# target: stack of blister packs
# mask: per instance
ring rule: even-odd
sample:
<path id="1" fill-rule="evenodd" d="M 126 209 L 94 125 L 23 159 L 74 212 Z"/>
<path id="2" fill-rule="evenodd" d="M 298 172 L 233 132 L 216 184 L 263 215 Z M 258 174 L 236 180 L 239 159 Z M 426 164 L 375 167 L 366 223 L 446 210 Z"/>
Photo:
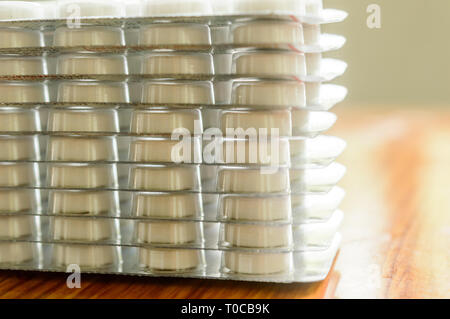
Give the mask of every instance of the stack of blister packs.
<path id="1" fill-rule="evenodd" d="M 63 271 L 75 265 L 85 272 L 283 282 L 309 282 L 325 279 L 342 241 L 338 230 L 344 215 L 338 208 L 345 192 L 336 185 L 345 173 L 345 168 L 334 161 L 346 148 L 343 140 L 322 134 L 333 126 L 337 116 L 327 111 L 345 98 L 347 91 L 343 87 L 325 83 L 343 74 L 346 68 L 345 62 L 322 57 L 323 53 L 341 48 L 346 40 L 341 36 L 321 33 L 321 24 L 343 21 L 347 15 L 342 11 L 322 8 L 322 0 L 159 0 L 137 1 L 87 0 L 45 0 L 36 3 L 0 0 L 0 269 Z"/>

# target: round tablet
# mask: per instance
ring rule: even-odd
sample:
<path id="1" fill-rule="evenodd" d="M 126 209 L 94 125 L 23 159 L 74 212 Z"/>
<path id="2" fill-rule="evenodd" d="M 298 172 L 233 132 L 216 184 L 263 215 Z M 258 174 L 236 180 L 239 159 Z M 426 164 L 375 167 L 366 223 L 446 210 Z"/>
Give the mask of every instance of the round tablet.
<path id="1" fill-rule="evenodd" d="M 196 133 L 196 126 L 198 131 L 203 132 L 202 122 L 200 110 L 133 110 L 131 118 L 131 125 L 130 132 L 135 134 L 162 135 L 170 135 L 177 129 L 186 129 L 193 134 Z"/>
<path id="2" fill-rule="evenodd" d="M 203 265 L 203 256 L 201 250 L 181 249 L 157 249 L 153 248 L 149 249 L 145 248 L 139 248 L 139 262 L 141 266 L 150 270 L 159 271 L 167 271 L 171 272 L 182 271 L 195 270 Z"/>
<path id="3" fill-rule="evenodd" d="M 47 75 L 47 65 L 45 59 L 41 57 L 32 57 L 2 56 L 0 59 L 0 76 L 43 76 Z"/>
<path id="4" fill-rule="evenodd" d="M 63 241 L 84 241 L 89 242 L 109 240 L 113 240 L 116 238 L 114 220 L 110 219 L 101 219 L 75 218 L 55 217 L 51 219 L 52 235 L 52 240 Z"/>
<path id="5" fill-rule="evenodd" d="M 159 194 L 137 193 L 133 195 L 133 216 L 143 217 L 164 218 L 180 218 L 201 216 L 202 212 L 202 198 L 200 194 L 171 194 L 163 193 Z"/>
<path id="6" fill-rule="evenodd" d="M 196 159 L 201 160 L 201 143 L 200 139 L 196 138 L 189 140 L 181 141 L 164 138 L 136 138 L 131 141 L 130 147 L 129 160 L 135 162 L 160 163 L 194 163 Z"/>
<path id="7" fill-rule="evenodd" d="M 47 87 L 45 84 L 37 82 L 16 82 L 11 81 L 7 82 L 0 82 L 0 103 L 44 103 L 49 102 L 49 97 Z"/>
<path id="8" fill-rule="evenodd" d="M 62 54 L 57 57 L 56 73 L 59 75 L 123 75 L 128 74 L 128 67 L 126 58 L 122 55 L 110 54 Z"/>
<path id="9" fill-rule="evenodd" d="M 53 40 L 54 38 L 54 46 L 68 47 L 85 46 L 121 46 L 125 45 L 124 31 L 120 28 L 103 26 L 87 26 L 83 25 L 79 28 L 59 27 L 55 29 Z"/>
<path id="10" fill-rule="evenodd" d="M 32 261 L 35 257 L 36 250 L 34 244 L 26 242 L 4 242 L 0 244 L 0 264 L 10 264 L 16 266 Z"/>
<path id="11" fill-rule="evenodd" d="M 237 105 L 252 106 L 261 106 L 270 107 L 275 106 L 294 107 L 302 107 L 306 106 L 306 98 L 305 85 L 303 82 L 291 81 L 237 81 L 233 83 L 232 102 Z"/>
<path id="12" fill-rule="evenodd" d="M 119 124 L 118 111 L 114 109 L 106 109 L 83 107 L 71 107 L 73 108 L 56 109 L 56 108 L 49 110 L 47 130 L 54 132 L 107 132 L 116 133 L 120 132 Z"/>
<path id="13" fill-rule="evenodd" d="M 90 215 L 115 215 L 119 210 L 119 200 L 118 193 L 113 191 L 77 191 L 55 190 L 49 192 L 49 214 L 58 214 L 65 215 L 63 214 Z"/>
<path id="14" fill-rule="evenodd" d="M 118 161 L 118 155 L 116 137 L 79 137 L 57 136 L 50 136 L 48 140 L 47 153 L 47 160 L 52 161 L 71 161 L 75 162 L 94 161 Z"/>
<path id="15" fill-rule="evenodd" d="M 38 165 L 35 163 L 4 163 L 0 165 L 0 187 L 13 187 L 24 186 L 35 187 L 39 185 L 39 176 Z"/>
<path id="16" fill-rule="evenodd" d="M 47 181 L 48 187 L 59 188 L 114 188 L 118 186 L 116 165 L 102 164 L 52 164 L 48 166 Z"/>
<path id="17" fill-rule="evenodd" d="M 75 264 L 83 268 L 99 268 L 113 265 L 118 262 L 116 247 L 110 246 L 80 245 L 74 245 L 58 244 L 53 246 L 53 262 L 56 267 L 64 267 L 68 265 Z"/>
<path id="18" fill-rule="evenodd" d="M 198 167 L 194 166 L 163 166 L 153 165 L 151 166 L 133 166 L 130 170 L 130 188 L 135 190 L 156 191 L 171 191 L 194 190 L 199 187 L 199 174 Z"/>
<path id="19" fill-rule="evenodd" d="M 233 73 L 237 75 L 253 77 L 261 77 L 268 76 L 272 77 L 281 76 L 287 76 L 302 77 L 306 76 L 307 67 L 304 54 L 295 52 L 259 51 L 255 51 L 253 52 L 238 53 L 233 56 Z M 312 63 L 307 65 L 311 68 L 315 60 L 310 59 L 306 60 Z"/>
<path id="20" fill-rule="evenodd" d="M 35 213 L 39 212 L 40 204 L 40 198 L 38 190 L 21 189 L 17 189 L 7 190 L 0 190 L 0 213 L 12 213 L 31 212 Z"/>
<path id="21" fill-rule="evenodd" d="M 202 238 L 199 224 L 191 222 L 138 222 L 136 232 L 137 241 L 140 243 L 157 244 L 178 244 L 176 245 L 200 242 Z"/>
<path id="22" fill-rule="evenodd" d="M 44 42 L 42 33 L 38 30 L 27 29 L 17 28 L 0 28 L 0 47 L 5 48 L 15 48 L 42 47 L 44 46 Z"/>
<path id="23" fill-rule="evenodd" d="M 293 242 L 292 237 L 292 229 L 291 225 L 255 225 L 249 224 L 223 223 L 223 239 L 225 244 L 233 247 L 252 248 L 279 248 L 283 247 L 286 248 L 291 246 Z"/>
<path id="24" fill-rule="evenodd" d="M 290 44 L 295 45 L 301 45 L 304 43 L 303 30 L 302 24 L 297 22 L 281 21 L 269 21 L 263 20 L 259 21 L 257 20 L 249 22 L 233 24 L 232 27 L 232 35 L 234 43 L 240 45 L 263 45 L 268 48 L 272 47 L 276 47 L 276 45 L 286 45 Z"/>
<path id="25" fill-rule="evenodd" d="M 17 135 L 19 136 L 0 136 L 0 161 L 9 161 L 32 160 L 39 160 L 40 158 L 39 141 L 37 136 Z"/>
<path id="26" fill-rule="evenodd" d="M 271 193 L 284 192 L 289 190 L 289 174 L 287 169 L 279 168 L 276 172 L 266 173 L 260 169 L 252 169 L 237 167 L 239 168 L 225 167 L 220 169 L 218 173 L 217 191 L 227 193 L 229 192 L 234 193 Z"/>
<path id="27" fill-rule="evenodd" d="M 207 105 L 214 104 L 214 96 L 212 84 L 209 82 L 195 81 L 197 82 L 182 81 L 166 82 L 148 81 L 143 83 L 142 99 L 142 103 L 163 105 L 170 104 L 192 104 Z"/>
<path id="28" fill-rule="evenodd" d="M 129 103 L 129 93 L 127 84 L 122 82 L 108 82 L 86 81 L 65 81 L 59 83 L 57 94 L 57 102 L 74 103 Z"/>
<path id="29" fill-rule="evenodd" d="M 35 132 L 41 130 L 41 124 L 40 120 L 39 111 L 33 109 L 16 107 L 2 107 L 0 110 L 0 126 L 2 131 L 9 132 Z"/>
<path id="30" fill-rule="evenodd" d="M 223 254 L 223 264 L 226 270 L 233 273 L 249 275 L 269 275 L 285 273 L 291 271 L 291 254 L 287 253 L 257 253 L 233 251 L 225 251 Z"/>
<path id="31" fill-rule="evenodd" d="M 139 44 L 145 46 L 174 45 L 211 45 L 211 39 L 209 27 L 205 24 L 183 23 L 165 23 L 163 24 L 154 24 L 141 26 L 139 32 Z"/>
<path id="32" fill-rule="evenodd" d="M 28 237 L 33 235 L 33 230 L 35 223 L 34 216 L 2 216 L 0 219 L 0 238 L 12 240 L 13 239 L 19 239 L 24 237 Z"/>
<path id="33" fill-rule="evenodd" d="M 214 68 L 212 56 L 211 54 L 203 53 L 153 53 L 142 56 L 142 65 L 141 74 L 150 75 L 210 75 L 214 74 Z"/>
<path id="34" fill-rule="evenodd" d="M 290 220 L 292 215 L 291 208 L 291 201 L 289 195 L 275 196 L 263 197 L 265 196 L 253 196 L 231 195 L 223 195 L 220 199 L 220 213 L 222 218 L 238 221 L 271 221 Z"/>

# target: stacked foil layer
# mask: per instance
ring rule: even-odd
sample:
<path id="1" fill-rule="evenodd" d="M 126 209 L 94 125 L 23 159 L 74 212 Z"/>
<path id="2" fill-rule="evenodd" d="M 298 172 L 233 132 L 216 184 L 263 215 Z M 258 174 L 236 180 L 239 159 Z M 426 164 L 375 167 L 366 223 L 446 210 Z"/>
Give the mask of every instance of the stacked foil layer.
<path id="1" fill-rule="evenodd" d="M 65 271 L 69 265 L 77 264 L 84 272 L 113 273 L 284 282 L 305 282 L 321 280 L 327 275 L 340 244 L 339 228 L 344 214 L 338 209 L 345 192 L 336 185 L 345 173 L 345 167 L 334 162 L 346 146 L 340 138 L 323 135 L 337 121 L 330 108 L 344 99 L 346 88 L 326 83 L 343 74 L 345 62 L 322 57 L 328 51 L 338 49 L 346 42 L 343 37 L 321 33 L 320 24 L 342 21 L 346 14 L 335 10 L 321 10 L 321 1 L 229 1 L 225 7 L 221 1 L 163 1 L 151 0 L 126 8 L 118 1 L 56 1 L 55 20 L 43 20 L 42 5 L 0 2 L 0 39 L 0 79 L 0 269 Z M 76 4 L 84 17 L 74 22 L 66 8 Z M 126 12 L 144 12 L 144 17 L 126 18 Z"/>

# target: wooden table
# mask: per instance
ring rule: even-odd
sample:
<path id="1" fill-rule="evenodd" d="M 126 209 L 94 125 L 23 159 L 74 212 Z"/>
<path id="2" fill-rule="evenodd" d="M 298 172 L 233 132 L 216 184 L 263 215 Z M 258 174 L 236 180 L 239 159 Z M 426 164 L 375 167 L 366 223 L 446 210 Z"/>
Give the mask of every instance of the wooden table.
<path id="1" fill-rule="evenodd" d="M 346 199 L 342 206 L 346 216 L 342 230 L 344 237 L 342 247 L 331 273 L 324 282 L 313 284 L 294 284 L 286 285 L 198 280 L 158 279 L 134 277 L 82 275 L 82 289 L 66 289 L 66 275 L 0 271 L 0 298 L 9 298 L 272 298 L 445 298 L 450 298 L 450 110 L 427 108 L 354 108 L 341 106 L 335 109 L 340 118 L 332 133 L 347 140 L 349 144 L 346 153 L 338 160 L 349 168 L 347 175 L 341 184 L 348 192 Z"/>

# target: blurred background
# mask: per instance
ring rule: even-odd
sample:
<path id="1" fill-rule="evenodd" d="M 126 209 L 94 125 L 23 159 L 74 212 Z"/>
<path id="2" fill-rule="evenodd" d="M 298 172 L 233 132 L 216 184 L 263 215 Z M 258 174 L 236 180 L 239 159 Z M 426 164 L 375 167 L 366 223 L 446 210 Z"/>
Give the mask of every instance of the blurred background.
<path id="1" fill-rule="evenodd" d="M 348 72 L 335 83 L 344 84 L 350 88 L 350 94 L 345 103 L 362 105 L 369 104 L 390 104 L 397 106 L 428 106 L 432 105 L 441 106 L 450 104 L 450 44 L 447 33 L 450 29 L 450 20 L 448 16 L 450 9 L 450 0 L 324 0 L 324 6 L 330 8 L 338 8 L 348 12 L 349 16 L 345 22 L 326 26 L 322 29 L 327 32 L 346 35 L 348 41 L 344 48 L 328 55 L 343 59 L 349 63 Z M 365 12 L 370 4 L 379 4 L 381 11 L 381 29 L 370 29 L 365 22 L 370 13 Z"/>

